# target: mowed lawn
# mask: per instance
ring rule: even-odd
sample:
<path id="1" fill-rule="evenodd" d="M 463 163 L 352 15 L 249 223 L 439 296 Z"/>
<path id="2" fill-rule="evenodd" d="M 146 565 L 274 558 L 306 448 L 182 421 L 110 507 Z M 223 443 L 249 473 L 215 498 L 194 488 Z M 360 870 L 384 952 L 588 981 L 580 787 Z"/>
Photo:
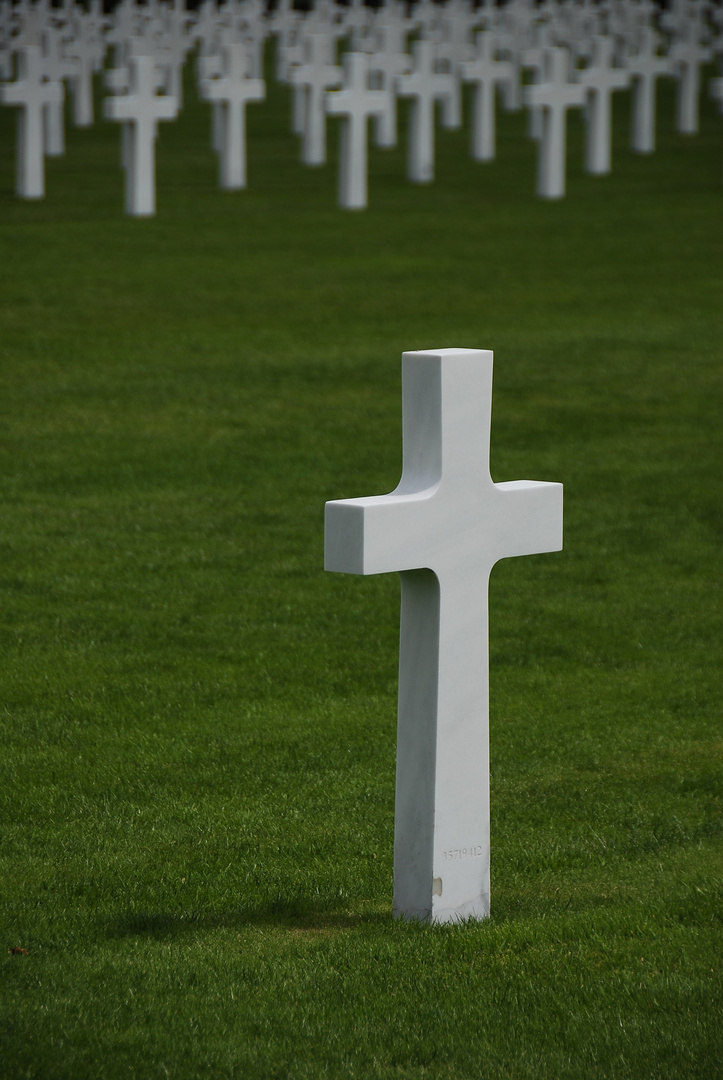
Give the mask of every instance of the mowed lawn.
<path id="1" fill-rule="evenodd" d="M 47 162 L 47 197 L 36 205 L 14 199 L 14 111 L 0 109 L 0 659 L 0 1077 L 4 1079 L 485 1080 L 712 1078 L 723 1075 L 722 995 L 723 831 L 721 708 L 723 613 L 723 121 L 704 92 L 699 136 L 673 132 L 673 84 L 660 84 L 659 151 L 647 158 L 628 152 L 628 97 L 616 96 L 613 174 L 602 179 L 584 175 L 582 118 L 570 116 L 567 199 L 550 204 L 534 198 L 536 155 L 522 114 L 499 113 L 498 161 L 481 166 L 468 158 L 468 132 L 438 131 L 437 182 L 421 187 L 405 182 L 405 149 L 370 152 L 370 209 L 354 214 L 336 208 L 336 125 L 330 124 L 330 165 L 301 167 L 286 89 L 269 80 L 267 103 L 249 107 L 249 190 L 218 191 L 208 106 L 197 102 L 189 70 L 186 107 L 177 123 L 160 125 L 157 217 L 125 219 L 118 125 L 67 131 L 67 157 Z M 565 551 L 499 563 L 491 578 L 492 911 L 486 923 L 432 928 L 391 919 L 398 597 L 397 575 L 363 579 L 323 573 L 323 502 L 391 490 L 401 470 L 401 351 L 447 345 L 494 349 L 493 479 L 537 478 L 565 483 Z"/>

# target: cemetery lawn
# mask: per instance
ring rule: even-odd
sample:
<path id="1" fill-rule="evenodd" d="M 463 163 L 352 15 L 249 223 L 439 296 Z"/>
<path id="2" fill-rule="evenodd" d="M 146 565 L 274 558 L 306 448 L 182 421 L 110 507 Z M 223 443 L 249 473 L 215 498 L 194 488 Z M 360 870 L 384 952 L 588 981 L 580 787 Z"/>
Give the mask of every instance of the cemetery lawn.
<path id="1" fill-rule="evenodd" d="M 336 125 L 330 125 L 330 165 L 305 170 L 288 129 L 288 91 L 270 81 L 265 105 L 249 106 L 249 190 L 233 194 L 217 190 L 207 106 L 197 103 L 190 79 L 180 121 L 160 126 L 157 218 L 124 219 L 117 125 L 67 131 L 67 157 L 47 162 L 47 197 L 36 205 L 14 199 L 13 111 L 0 110 L 0 545 L 0 739 L 0 1075 L 4 1080 L 396 1078 L 400 1080 L 703 1078 L 722 1076 L 723 760 L 721 735 L 723 495 L 723 123 L 704 92 L 700 136 L 674 134 L 672 88 L 661 84 L 657 154 L 638 158 L 628 151 L 627 98 L 617 96 L 612 176 L 584 176 L 580 118 L 569 121 L 568 198 L 552 204 L 535 199 L 535 152 L 522 115 L 501 113 L 496 163 L 470 162 L 466 132 L 438 132 L 437 182 L 415 187 L 404 180 L 405 150 L 370 152 L 370 210 L 348 213 L 336 209 Z M 484 923 L 432 928 L 391 919 L 398 589 L 397 575 L 363 579 L 322 572 L 324 500 L 388 492 L 397 483 L 401 460 L 400 352 L 456 345 L 495 349 L 492 461 L 494 480 L 537 478 L 565 483 L 565 551 L 500 563 L 491 580 L 492 918 Z"/>

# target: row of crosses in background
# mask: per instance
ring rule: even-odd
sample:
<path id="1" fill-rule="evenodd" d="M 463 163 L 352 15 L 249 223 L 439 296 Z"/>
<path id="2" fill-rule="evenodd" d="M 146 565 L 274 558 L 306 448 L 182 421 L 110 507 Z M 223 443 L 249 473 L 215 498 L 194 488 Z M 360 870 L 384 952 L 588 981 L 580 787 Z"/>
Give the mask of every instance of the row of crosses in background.
<path id="1" fill-rule="evenodd" d="M 219 184 L 228 190 L 246 187 L 245 104 L 264 100 L 263 45 L 268 35 L 276 38 L 276 75 L 292 87 L 292 129 L 301 136 L 301 161 L 310 166 L 326 162 L 326 116 L 341 116 L 339 204 L 350 209 L 367 206 L 368 123 L 373 120 L 376 146 L 397 145 L 397 97 L 410 99 L 407 177 L 415 184 L 434 180 L 436 113 L 449 129 L 462 124 L 461 83 L 472 84 L 471 155 L 478 161 L 495 158 L 495 122 L 498 91 L 507 108 L 529 108 L 529 134 L 539 142 L 537 192 L 543 198 L 559 198 L 565 193 L 566 117 L 569 108 L 585 109 L 587 172 L 599 176 L 611 171 L 612 93 L 630 87 L 632 96 L 631 148 L 642 154 L 655 150 L 655 83 L 662 75 L 677 78 L 677 130 L 697 133 L 701 68 L 716 56 L 723 62 L 723 8 L 700 0 L 677 0 L 662 14 L 650 0 L 602 0 L 597 4 L 550 0 L 538 7 L 527 0 L 513 0 L 499 8 L 487 0 L 478 8 L 465 0 L 421 1 L 411 8 L 392 0 L 373 10 L 357 0 L 345 6 L 321 0 L 308 12 L 298 11 L 286 0 L 268 13 L 259 0 L 219 4 L 206 0 L 194 14 L 179 0 L 138 5 L 134 0 L 122 0 L 111 16 L 104 15 L 98 0 L 85 9 L 72 2 L 55 9 L 45 0 L 0 3 L 0 76 L 17 76 L 0 87 L 0 101 L 18 108 L 17 194 L 27 199 L 44 196 L 44 158 L 64 153 L 63 103 L 66 84 L 73 94 L 75 124 L 92 124 L 92 78 L 112 49 L 112 67 L 106 73 L 105 117 L 122 123 L 122 161 L 126 174 L 126 212 L 135 216 L 155 213 L 155 146 L 159 122 L 176 118 L 182 106 L 182 68 L 191 50 L 196 47 L 199 92 L 212 106 L 212 144 L 219 156 Z M 341 39 L 352 43 L 340 66 L 336 61 Z M 715 79 L 710 90 L 720 102 Z M 531 81 L 523 88 L 523 70 Z"/>

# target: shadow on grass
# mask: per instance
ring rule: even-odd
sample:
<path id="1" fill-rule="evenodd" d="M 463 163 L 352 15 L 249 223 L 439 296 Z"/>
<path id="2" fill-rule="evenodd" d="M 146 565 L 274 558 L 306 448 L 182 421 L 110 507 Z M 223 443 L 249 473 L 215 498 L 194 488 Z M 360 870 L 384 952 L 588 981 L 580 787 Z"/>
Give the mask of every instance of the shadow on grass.
<path id="1" fill-rule="evenodd" d="M 322 934 L 360 927 L 394 922 L 391 912 L 350 913 L 311 909 L 298 901 L 274 901 L 231 912 L 209 912 L 197 911 L 173 912 L 133 911 L 106 920 L 107 936 L 115 940 L 129 937 L 170 938 L 188 934 L 224 929 L 238 930 L 253 927 L 271 927 L 301 934 Z"/>
<path id="2" fill-rule="evenodd" d="M 231 911 L 206 911 L 198 909 L 170 911 L 134 910 L 104 919 L 107 936 L 112 939 L 143 937 L 159 940 L 219 930 L 240 930 L 250 928 L 264 928 L 282 930 L 300 935 L 331 934 L 350 929 L 405 927 L 411 931 L 428 930 L 447 932 L 469 926 L 481 931 L 537 923 L 558 923 L 560 919 L 575 918 L 617 908 L 623 899 L 618 896 L 591 894 L 583 887 L 564 895 L 549 896 L 543 889 L 538 893 L 516 892 L 498 903 L 492 917 L 481 921 L 461 919 L 454 923 L 433 925 L 424 921 L 394 919 L 391 911 L 341 912 L 317 899 L 315 904 L 303 897 L 275 898 Z"/>

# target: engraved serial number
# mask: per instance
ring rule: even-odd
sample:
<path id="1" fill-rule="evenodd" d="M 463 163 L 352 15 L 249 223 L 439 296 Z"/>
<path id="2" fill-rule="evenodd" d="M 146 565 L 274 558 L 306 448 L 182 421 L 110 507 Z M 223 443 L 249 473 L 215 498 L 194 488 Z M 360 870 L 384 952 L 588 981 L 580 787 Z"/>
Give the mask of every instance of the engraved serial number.
<path id="1" fill-rule="evenodd" d="M 483 845 L 475 845 L 475 846 L 453 849 L 445 850 L 443 854 L 444 861 L 455 861 L 463 859 L 481 857 L 483 854 Z"/>

